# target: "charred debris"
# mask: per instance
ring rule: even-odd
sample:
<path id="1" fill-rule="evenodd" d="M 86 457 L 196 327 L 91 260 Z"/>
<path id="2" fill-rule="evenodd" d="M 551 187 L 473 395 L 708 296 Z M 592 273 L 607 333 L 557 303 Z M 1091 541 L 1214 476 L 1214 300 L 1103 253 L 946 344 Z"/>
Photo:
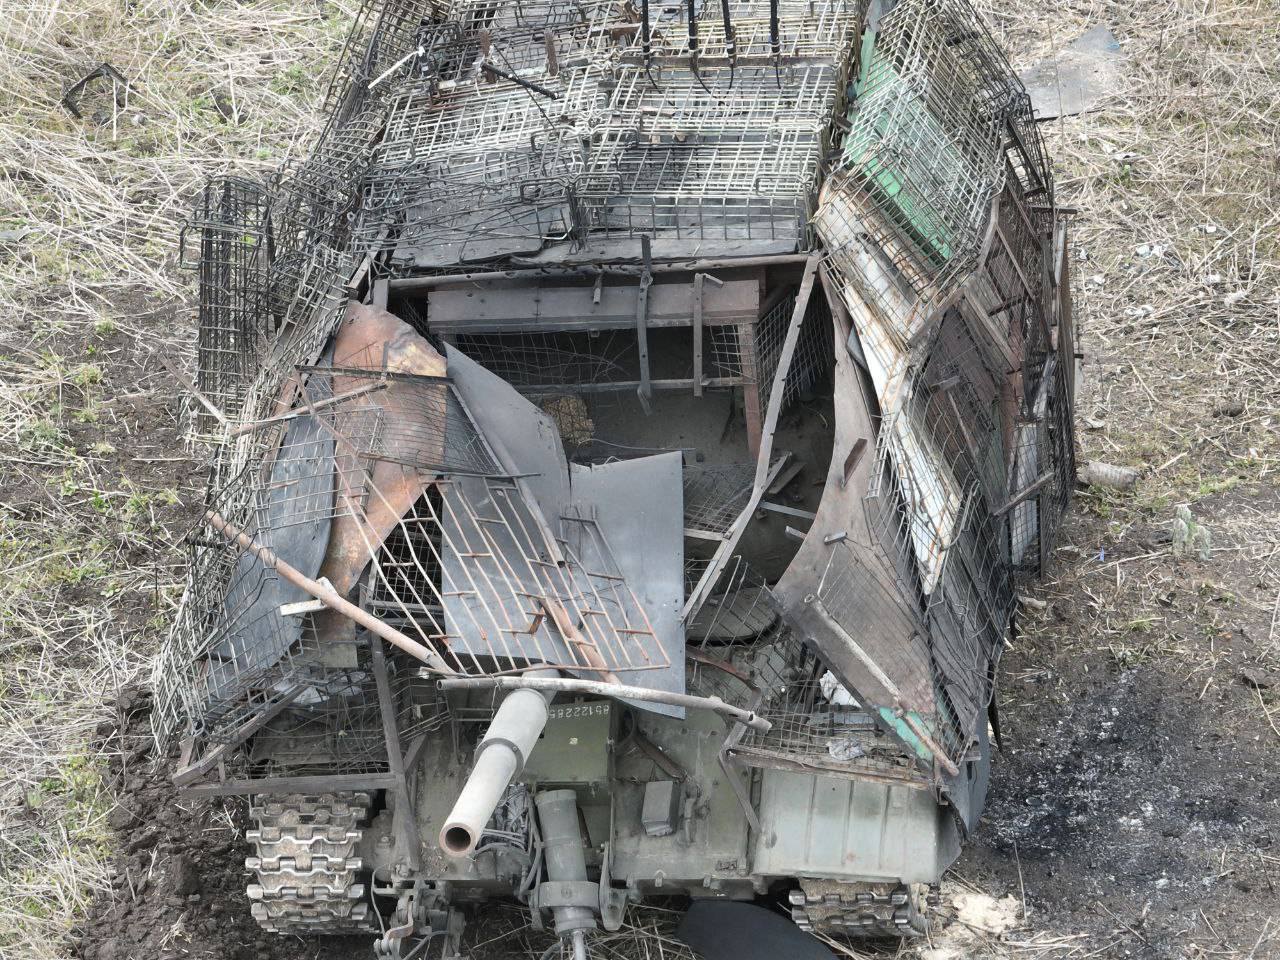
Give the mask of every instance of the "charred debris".
<path id="1" fill-rule="evenodd" d="M 155 673 L 156 736 L 182 748 L 175 782 L 194 795 L 249 795 L 253 914 L 269 931 L 369 932 L 382 956 L 457 950 L 464 907 L 496 897 L 519 901 L 581 958 L 599 930 L 617 929 L 627 902 L 668 895 L 786 905 L 800 930 L 836 935 L 909 935 L 926 929 L 929 894 L 982 810 L 991 759 L 988 718 L 999 651 L 1015 626 L 1014 584 L 1044 567 L 1073 485 L 1073 344 L 1066 227 L 1027 95 L 965 0 L 704 0 L 670 3 L 367 0 L 328 91 L 328 122 L 307 158 L 265 184 L 227 176 L 208 182 L 184 235 L 183 260 L 198 273 L 200 306 L 192 424 L 213 455 L 203 523 L 190 535 L 186 593 Z"/>

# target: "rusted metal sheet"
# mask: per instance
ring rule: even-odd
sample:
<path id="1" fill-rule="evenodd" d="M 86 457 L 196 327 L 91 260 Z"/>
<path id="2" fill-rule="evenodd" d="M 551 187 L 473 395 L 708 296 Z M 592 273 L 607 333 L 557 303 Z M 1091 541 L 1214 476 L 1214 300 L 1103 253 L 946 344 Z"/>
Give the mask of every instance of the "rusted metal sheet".
<path id="1" fill-rule="evenodd" d="M 348 463 L 339 466 L 337 483 L 340 508 L 333 519 L 328 548 L 320 572 L 342 597 L 349 595 L 375 551 L 424 492 L 433 478 L 416 467 L 378 459 L 370 464 L 370 481 L 366 485 L 359 473 L 365 465 Z M 384 309 L 353 304 L 337 334 L 333 353 L 335 366 L 442 377 L 446 368 L 445 359 L 406 323 Z M 384 389 L 358 398 L 363 404 L 375 404 L 393 417 L 414 417 L 413 405 L 405 402 L 405 388 L 392 379 Z M 334 395 L 357 391 L 363 381 L 338 375 L 334 377 Z M 440 411 L 419 410 L 415 413 L 425 420 L 433 413 L 435 422 L 444 422 Z M 337 450 L 337 458 L 352 457 L 351 451 Z M 441 433 L 438 442 L 442 451 L 446 439 Z M 446 401 L 443 389 L 438 403 L 442 406 Z M 365 486 L 375 492 L 365 499 Z M 335 405 L 340 415 L 343 405 Z"/>

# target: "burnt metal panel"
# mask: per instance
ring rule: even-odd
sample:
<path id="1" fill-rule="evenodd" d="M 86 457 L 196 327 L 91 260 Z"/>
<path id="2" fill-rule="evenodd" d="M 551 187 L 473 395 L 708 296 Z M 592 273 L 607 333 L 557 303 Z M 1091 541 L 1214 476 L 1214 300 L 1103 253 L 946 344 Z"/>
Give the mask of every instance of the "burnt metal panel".
<path id="1" fill-rule="evenodd" d="M 593 466 L 571 465 L 571 475 L 574 509 L 594 517 L 602 537 L 598 542 L 584 535 L 583 524 L 569 518 L 562 521 L 565 539 L 583 543 L 585 564 L 608 563 L 611 558 L 598 552 L 601 545 L 610 553 L 620 575 L 625 577 L 647 614 L 649 623 L 669 664 L 662 670 L 617 670 L 618 676 L 625 683 L 681 693 L 685 692 L 684 659 L 685 632 L 681 617 L 684 587 L 682 456 L 677 452 Z M 647 703 L 642 707 L 675 716 L 684 716 L 684 709 L 663 704 Z"/>
<path id="2" fill-rule="evenodd" d="M 442 286 L 428 293 L 428 316 L 432 331 L 442 336 L 536 330 L 541 333 L 561 331 L 635 328 L 640 285 L 636 282 L 602 285 L 598 290 L 591 285 L 537 284 L 515 282 L 503 284 Z M 709 286 L 704 291 L 702 320 L 705 325 L 754 323 L 759 310 L 759 285 L 757 279 L 725 281 L 721 287 Z M 688 281 L 658 277 L 649 289 L 646 316 L 647 327 L 691 326 L 695 311 L 693 287 Z"/>
<path id="3" fill-rule="evenodd" d="M 330 537 L 330 519 L 334 498 L 334 443 L 315 417 L 298 417 L 288 425 L 257 509 L 261 521 L 256 540 L 309 577 L 314 577 L 320 568 Z M 281 605 L 310 598 L 302 590 L 265 568 L 254 553 L 246 551 L 239 555 L 223 605 L 223 614 L 229 627 L 223 640 L 209 652 L 208 695 L 213 701 L 229 696 L 249 677 L 270 669 L 302 638 L 302 617 L 279 615 Z"/>

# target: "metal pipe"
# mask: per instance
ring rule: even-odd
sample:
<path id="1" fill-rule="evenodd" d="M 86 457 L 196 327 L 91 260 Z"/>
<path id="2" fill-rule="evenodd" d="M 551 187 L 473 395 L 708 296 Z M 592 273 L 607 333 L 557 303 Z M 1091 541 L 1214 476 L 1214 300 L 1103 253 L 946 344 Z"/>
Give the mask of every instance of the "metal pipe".
<path id="1" fill-rule="evenodd" d="M 601 274 L 639 276 L 643 269 L 639 264 L 628 263 L 624 264 L 585 264 L 581 266 L 550 265 L 542 267 L 468 273 L 392 278 L 388 281 L 388 290 L 395 292 L 405 292 L 451 284 L 565 277 L 595 278 Z M 652 273 L 692 272 L 779 265 L 806 262 L 810 257 L 810 253 L 793 253 L 747 257 L 710 259 L 684 259 L 661 261 L 655 260 L 651 266 Z"/>
<path id="2" fill-rule="evenodd" d="M 499 688 L 513 690 L 533 690 L 555 693 L 561 692 L 597 695 L 632 700 L 663 703 L 695 709 L 706 709 L 720 714 L 757 731 L 768 732 L 773 724 L 750 711 L 733 706 L 716 697 L 703 697 L 628 685 L 569 678 L 544 678 L 524 676 L 486 676 L 482 677 L 453 677 L 441 679 L 438 686 L 443 690 Z"/>
<path id="3" fill-rule="evenodd" d="M 520 772 L 547 723 L 547 706 L 551 695 L 526 688 L 515 690 L 507 695 L 497 709 L 487 731 L 477 747 L 472 771 L 439 834 L 439 846 L 451 857 L 464 857 L 472 852 L 507 788 Z M 551 679 L 555 678 L 555 671 L 547 671 Z"/>
<path id="4" fill-rule="evenodd" d="M 216 530 L 255 556 L 268 569 L 273 569 L 285 579 L 335 611 L 344 615 L 366 629 L 427 664 L 436 672 L 448 674 L 457 673 L 435 651 L 412 639 L 343 597 L 332 587 L 308 577 L 279 557 L 268 547 L 255 543 L 252 538 L 214 511 L 208 510 L 204 519 Z"/>

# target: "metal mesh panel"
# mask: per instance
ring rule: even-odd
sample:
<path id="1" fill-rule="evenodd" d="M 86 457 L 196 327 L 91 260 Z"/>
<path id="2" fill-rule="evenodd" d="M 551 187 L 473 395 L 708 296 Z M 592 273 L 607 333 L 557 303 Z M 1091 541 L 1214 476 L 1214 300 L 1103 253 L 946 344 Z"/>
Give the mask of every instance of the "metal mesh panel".
<path id="1" fill-rule="evenodd" d="M 682 471 L 684 498 L 684 525 L 686 529 L 714 535 L 723 536 L 748 504 L 754 481 L 756 467 L 754 463 L 700 464 L 686 465 Z"/>
<path id="2" fill-rule="evenodd" d="M 727 89 L 727 68 L 704 73 L 701 80 L 685 69 L 668 71 L 657 87 L 642 70 L 625 72 L 613 89 L 598 149 L 593 151 L 578 192 L 588 212 L 590 229 L 705 239 L 796 240 L 802 230 L 808 194 L 815 181 L 821 134 L 834 106 L 839 75 L 835 64 L 797 64 L 787 73 L 787 96 L 779 96 L 772 66 L 739 67 L 732 96 L 710 94 L 706 88 Z"/>
<path id="3" fill-rule="evenodd" d="M 310 406 L 343 441 L 338 454 L 341 462 L 378 459 L 424 470 L 485 475 L 501 471 L 447 379 L 356 368 L 325 368 L 306 368 L 305 396 Z"/>
<path id="4" fill-rule="evenodd" d="M 379 549 L 373 574 L 368 579 L 363 605 L 378 615 L 403 626 L 412 621 L 410 615 L 419 614 L 434 625 L 435 635 L 443 635 L 443 601 L 444 581 L 442 555 L 444 534 L 439 519 L 443 507 L 439 487 L 431 486 L 386 539 Z"/>
<path id="5" fill-rule="evenodd" d="M 931 309 L 972 266 L 984 236 L 991 200 L 1002 184 L 1006 168 L 1006 131 L 1011 121 L 1029 121 L 1029 105 L 1014 75 L 972 9 L 961 0 L 905 0 L 884 18 L 849 117 L 851 125 L 818 227 L 847 279 L 857 283 L 860 295 L 884 315 L 904 341 L 910 338 Z"/>
<path id="6" fill-rule="evenodd" d="M 186 229 L 199 234 L 198 274 L 200 322 L 197 337 L 197 385 L 202 393 L 228 417 L 235 417 L 240 409 L 249 380 L 256 371 L 255 359 L 269 338 L 270 315 L 264 302 L 269 286 L 269 268 L 272 256 L 267 194 L 260 185 L 235 177 L 211 179 L 205 186 Z M 196 431 L 201 434 L 212 434 L 221 426 L 212 413 L 202 407 L 197 410 Z"/>
<path id="7" fill-rule="evenodd" d="M 265 705 L 301 686 L 322 681 L 326 672 L 318 660 L 314 635 L 299 618 L 281 614 L 281 604 L 299 599 L 274 571 L 266 569 L 250 555 L 240 555 L 225 544 L 198 534 L 190 539 L 188 587 L 169 642 L 164 646 L 155 679 L 159 709 L 190 717 L 195 729 L 215 741 Z M 270 473 L 265 477 L 247 470 L 220 491 L 210 507 L 263 543 L 271 543 L 273 522 L 281 533 L 295 523 L 306 523 L 331 510 L 332 486 L 327 503 L 318 485 L 285 503 L 273 497 Z M 302 456 L 312 455 L 314 440 L 300 441 L 295 452 Z"/>
<path id="8" fill-rule="evenodd" d="M 812 296 L 809 301 L 784 386 L 782 409 L 787 409 L 807 390 L 828 376 L 834 362 L 831 314 L 824 296 Z M 760 409 L 767 409 L 786 334 L 794 311 L 796 296 L 792 294 L 782 298 L 754 327 L 756 371 L 760 394 Z"/>

